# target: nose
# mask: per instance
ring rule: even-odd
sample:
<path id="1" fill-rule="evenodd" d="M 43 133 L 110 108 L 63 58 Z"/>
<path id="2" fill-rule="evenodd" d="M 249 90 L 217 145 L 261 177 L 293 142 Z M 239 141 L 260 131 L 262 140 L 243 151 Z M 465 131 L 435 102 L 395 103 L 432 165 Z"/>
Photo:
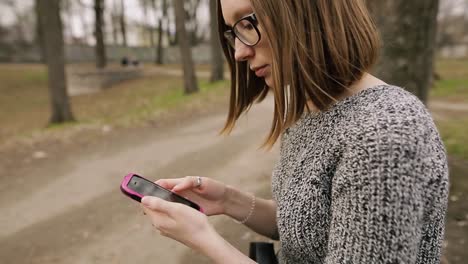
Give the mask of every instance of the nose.
<path id="1" fill-rule="evenodd" d="M 247 60 L 254 55 L 254 48 L 246 45 L 236 38 L 235 41 L 235 60 L 240 62 L 241 61 L 245 61 Z"/>

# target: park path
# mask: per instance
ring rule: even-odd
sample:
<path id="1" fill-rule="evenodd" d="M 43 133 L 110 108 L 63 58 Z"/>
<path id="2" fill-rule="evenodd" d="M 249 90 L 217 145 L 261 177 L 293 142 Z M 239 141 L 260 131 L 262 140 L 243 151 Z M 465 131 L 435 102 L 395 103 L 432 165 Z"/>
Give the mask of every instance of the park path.
<path id="1" fill-rule="evenodd" d="M 256 193 L 261 196 L 268 197 L 271 170 L 277 157 L 277 149 L 267 152 L 258 149 L 268 131 L 271 120 L 272 101 L 269 97 L 265 102 L 254 107 L 247 116 L 242 118 L 231 136 L 225 137 L 216 135 L 225 121 L 225 113 L 217 113 L 169 127 L 149 128 L 124 135 L 110 137 L 94 144 L 84 152 L 78 154 L 68 153 L 47 157 L 38 165 L 27 169 L 23 168 L 20 175 L 9 171 L 14 182 L 0 182 L 0 189 L 8 191 L 0 193 L 0 204 L 2 211 L 0 218 L 0 258 L 2 263 L 187 263 L 206 263 L 206 259 L 197 255 L 178 243 L 160 236 L 142 214 L 138 204 L 119 193 L 119 183 L 127 172 L 135 172 L 152 179 L 178 177 L 189 175 L 201 175 L 214 178 Z M 220 233 L 245 252 L 250 241 L 259 237 L 222 216 L 210 219 Z"/>
<path id="2" fill-rule="evenodd" d="M 164 74 L 162 75 L 177 77 L 181 77 L 183 72 L 179 69 L 173 69 L 165 67 L 155 66 L 151 66 L 146 68 L 145 69 L 145 75 Z M 197 70 L 196 73 L 197 77 L 208 78 L 211 76 L 211 72 L 204 70 Z M 229 72 L 225 72 L 224 77 L 229 80 L 230 76 Z"/>
<path id="3" fill-rule="evenodd" d="M 431 109 L 435 111 L 447 111 L 464 112 L 468 112 L 468 103 L 464 103 L 458 102 L 459 103 L 451 102 L 439 101 L 441 100 L 437 101 L 431 101 L 429 104 L 430 109 Z"/>

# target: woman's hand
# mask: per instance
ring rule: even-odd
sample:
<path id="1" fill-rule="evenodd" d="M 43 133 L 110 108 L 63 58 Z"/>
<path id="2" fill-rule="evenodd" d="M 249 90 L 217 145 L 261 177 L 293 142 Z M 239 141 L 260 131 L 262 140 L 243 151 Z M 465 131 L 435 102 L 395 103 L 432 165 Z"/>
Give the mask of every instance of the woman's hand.
<path id="1" fill-rule="evenodd" d="M 162 235 L 171 238 L 180 242 L 211 259 L 215 263 L 221 263 L 225 264 L 236 263 L 240 263 L 253 264 L 254 262 L 231 245 L 220 236 L 209 223 L 206 215 L 188 206 L 178 203 L 166 201 L 156 197 L 147 196 L 142 199 L 142 206 L 146 215 L 149 216 L 154 227 L 158 229 Z"/>
<path id="2" fill-rule="evenodd" d="M 228 193 L 228 189 L 225 184 L 205 177 L 200 177 L 201 183 L 198 187 L 198 177 L 194 176 L 187 176 L 187 177 L 175 179 L 162 179 L 155 182 L 157 184 L 163 187 L 183 196 L 196 203 L 203 208 L 204 213 L 209 216 L 223 214 L 225 213 L 225 203 Z"/>
<path id="3" fill-rule="evenodd" d="M 147 196 L 142 199 L 142 206 L 145 214 L 150 217 L 153 226 L 160 231 L 161 235 L 171 238 L 180 242 L 195 250 L 200 250 L 209 245 L 205 245 L 205 241 L 210 241 L 210 239 L 218 235 L 214 229 L 209 223 L 206 215 L 188 206 L 178 203 L 166 201 L 156 197 Z"/>

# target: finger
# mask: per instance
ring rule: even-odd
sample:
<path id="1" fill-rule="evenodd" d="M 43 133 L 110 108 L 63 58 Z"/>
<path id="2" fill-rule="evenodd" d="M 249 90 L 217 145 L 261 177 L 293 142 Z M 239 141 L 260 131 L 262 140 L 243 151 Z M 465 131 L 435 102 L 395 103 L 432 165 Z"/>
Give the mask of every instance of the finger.
<path id="1" fill-rule="evenodd" d="M 171 203 L 159 198 L 151 196 L 146 196 L 142 198 L 142 204 L 148 208 L 155 211 L 164 213 L 170 216 L 173 209 L 177 204 L 175 203 Z"/>
<path id="2" fill-rule="evenodd" d="M 184 178 L 180 178 L 176 179 L 161 179 L 154 182 L 162 187 L 170 190 L 174 188 L 174 186 L 175 186 L 184 180 Z"/>
<path id="3" fill-rule="evenodd" d="M 152 219 L 160 219 L 166 218 L 170 217 L 166 214 L 162 212 L 158 211 L 156 211 L 148 207 L 145 207 L 143 210 L 143 212 L 144 214 L 149 216 L 151 220 Z"/>
<path id="4" fill-rule="evenodd" d="M 197 184 L 197 177 L 195 176 L 186 176 L 183 181 L 178 184 L 172 188 L 172 191 L 181 191 L 195 188 Z"/>
<path id="5" fill-rule="evenodd" d="M 161 231 L 171 227 L 173 222 L 173 220 L 166 214 L 161 212 L 155 211 L 149 208 L 144 208 L 144 213 L 150 217 L 151 222 L 154 227 Z"/>

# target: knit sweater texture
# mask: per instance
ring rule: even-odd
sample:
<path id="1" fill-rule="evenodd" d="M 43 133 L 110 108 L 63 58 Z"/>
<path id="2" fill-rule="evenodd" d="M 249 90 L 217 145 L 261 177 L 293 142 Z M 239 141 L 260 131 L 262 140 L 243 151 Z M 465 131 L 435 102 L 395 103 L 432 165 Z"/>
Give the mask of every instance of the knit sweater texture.
<path id="1" fill-rule="evenodd" d="M 435 125 L 428 111 L 418 98 L 401 88 L 388 85 L 380 85 L 362 91 L 335 104 L 325 112 L 304 114 L 298 122 L 283 133 L 281 140 L 280 157 L 274 169 L 272 181 L 273 196 L 277 203 L 277 216 L 278 232 L 281 245 L 280 263 L 296 264 L 305 263 L 414 263 L 423 264 L 440 263 L 449 184 L 446 152 Z"/>

